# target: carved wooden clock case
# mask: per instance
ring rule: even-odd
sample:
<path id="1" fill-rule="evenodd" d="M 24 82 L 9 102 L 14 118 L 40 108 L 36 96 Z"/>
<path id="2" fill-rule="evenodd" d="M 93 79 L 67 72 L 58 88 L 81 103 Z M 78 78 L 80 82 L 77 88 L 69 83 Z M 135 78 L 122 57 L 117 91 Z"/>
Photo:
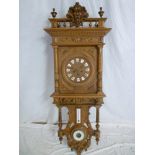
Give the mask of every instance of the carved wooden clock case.
<path id="1" fill-rule="evenodd" d="M 51 27 L 44 30 L 52 36 L 52 45 L 54 50 L 54 54 L 55 88 L 55 92 L 51 96 L 53 97 L 54 101 L 59 110 L 59 119 L 58 125 L 59 127 L 58 134 L 60 142 L 63 140 L 63 136 L 67 136 L 67 142 L 69 146 L 72 150 L 76 150 L 77 154 L 80 155 L 82 151 L 87 149 L 90 145 L 92 136 L 96 136 L 96 142 L 98 143 L 100 135 L 99 126 L 99 109 L 103 103 L 103 99 L 105 96 L 102 90 L 102 58 L 103 38 L 111 29 L 103 26 L 107 18 L 103 18 L 104 13 L 101 6 L 99 13 L 100 18 L 88 18 L 88 14 L 86 9 L 77 2 L 76 2 L 74 6 L 70 7 L 66 16 L 66 18 L 56 18 L 57 13 L 54 8 L 52 13 L 53 18 L 48 19 L 51 23 Z M 97 128 L 93 129 L 89 119 L 89 111 L 91 107 L 96 107 L 96 127 Z M 62 120 L 62 107 L 67 107 L 68 111 L 69 119 L 65 129 L 62 128 L 63 125 Z"/>

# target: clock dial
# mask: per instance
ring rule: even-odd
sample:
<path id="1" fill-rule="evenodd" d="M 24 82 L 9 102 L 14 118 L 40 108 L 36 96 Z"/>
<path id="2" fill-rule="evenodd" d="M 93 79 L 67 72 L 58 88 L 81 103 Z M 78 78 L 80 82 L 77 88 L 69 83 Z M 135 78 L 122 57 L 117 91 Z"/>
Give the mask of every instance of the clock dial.
<path id="1" fill-rule="evenodd" d="M 73 134 L 73 136 L 74 140 L 78 141 L 82 141 L 85 137 L 85 136 L 84 132 L 80 130 L 76 130 Z"/>
<path id="2" fill-rule="evenodd" d="M 69 60 L 66 66 L 66 70 L 65 71 L 68 78 L 70 80 L 73 82 L 77 83 L 84 82 L 89 77 L 90 73 L 90 66 L 86 59 L 84 58 L 74 57 L 76 58 L 71 58 L 73 59 Z"/>

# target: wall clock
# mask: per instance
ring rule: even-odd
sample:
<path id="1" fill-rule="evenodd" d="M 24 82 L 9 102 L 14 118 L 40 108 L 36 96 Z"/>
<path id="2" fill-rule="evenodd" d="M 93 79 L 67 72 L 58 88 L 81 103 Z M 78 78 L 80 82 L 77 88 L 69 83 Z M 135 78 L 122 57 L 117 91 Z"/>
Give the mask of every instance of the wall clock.
<path id="1" fill-rule="evenodd" d="M 99 13 L 100 18 L 89 18 L 88 19 L 89 15 L 85 7 L 76 2 L 74 6 L 70 7 L 66 16 L 66 18 L 56 18 L 57 13 L 54 8 L 51 13 L 53 18 L 48 19 L 51 23 L 51 27 L 44 30 L 51 35 L 52 39 L 52 46 L 54 50 L 54 58 L 55 88 L 55 92 L 51 95 L 54 99 L 54 103 L 58 107 L 59 113 L 58 128 L 59 126 L 58 134 L 60 142 L 62 141 L 64 136 L 66 136 L 68 145 L 72 150 L 76 150 L 77 154 L 80 155 L 82 151 L 87 149 L 90 145 L 92 136 L 96 136 L 96 141 L 98 144 L 100 135 L 99 124 L 99 109 L 103 103 L 103 99 L 105 96 L 102 90 L 102 58 L 103 38 L 110 30 L 110 28 L 106 28 L 104 24 L 107 18 L 103 18 L 104 13 L 101 6 Z M 96 125 L 94 129 L 90 123 L 89 116 L 89 111 L 91 107 L 96 107 Z M 67 107 L 68 111 L 69 119 L 67 124 L 65 128 L 63 128 L 62 117 L 62 107 Z"/>

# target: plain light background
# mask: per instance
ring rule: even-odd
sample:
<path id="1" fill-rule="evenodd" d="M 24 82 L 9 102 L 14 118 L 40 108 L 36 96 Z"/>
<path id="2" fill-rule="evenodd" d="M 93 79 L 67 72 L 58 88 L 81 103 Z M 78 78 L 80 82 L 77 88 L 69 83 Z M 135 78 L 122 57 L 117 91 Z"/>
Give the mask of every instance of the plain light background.
<path id="1" fill-rule="evenodd" d="M 51 41 L 50 36 L 43 31 L 43 28 L 51 26 L 48 20 L 53 7 L 58 13 L 58 17 L 64 17 L 68 10 L 69 6 L 75 4 L 75 0 L 46 0 L 42 1 L 34 0 L 20 0 L 20 72 L 20 123 L 29 122 L 44 122 L 53 123 L 57 122 L 57 110 L 56 106 L 52 104 L 52 100 L 49 96 L 54 90 L 54 81 L 53 68 L 54 64 L 53 59 L 53 51 L 50 45 Z M 105 103 L 100 110 L 101 122 L 108 123 L 125 123 L 134 124 L 134 23 L 134 0 L 117 0 L 113 1 L 101 0 L 79 0 L 80 4 L 85 6 L 89 14 L 89 17 L 98 17 L 99 6 L 103 6 L 105 12 L 104 17 L 108 18 L 105 26 L 113 28 L 112 30 L 105 38 L 105 42 L 106 44 L 103 50 L 103 88 L 104 92 L 107 96 L 105 99 Z M 91 112 L 91 122 L 96 121 L 94 120 L 95 113 L 93 109 Z"/>

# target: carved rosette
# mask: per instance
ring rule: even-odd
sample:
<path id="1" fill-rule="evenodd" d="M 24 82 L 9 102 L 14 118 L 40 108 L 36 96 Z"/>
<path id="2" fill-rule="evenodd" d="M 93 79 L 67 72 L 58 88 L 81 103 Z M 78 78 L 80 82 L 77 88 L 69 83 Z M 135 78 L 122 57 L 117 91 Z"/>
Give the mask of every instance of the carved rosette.
<path id="1" fill-rule="evenodd" d="M 70 19 L 72 26 L 74 26 L 79 27 L 81 24 L 84 18 L 88 18 L 89 15 L 88 14 L 86 9 L 84 9 L 86 8 L 82 6 L 78 3 L 80 2 L 76 2 L 74 6 L 69 8 L 69 10 L 66 16 L 69 20 Z"/>

